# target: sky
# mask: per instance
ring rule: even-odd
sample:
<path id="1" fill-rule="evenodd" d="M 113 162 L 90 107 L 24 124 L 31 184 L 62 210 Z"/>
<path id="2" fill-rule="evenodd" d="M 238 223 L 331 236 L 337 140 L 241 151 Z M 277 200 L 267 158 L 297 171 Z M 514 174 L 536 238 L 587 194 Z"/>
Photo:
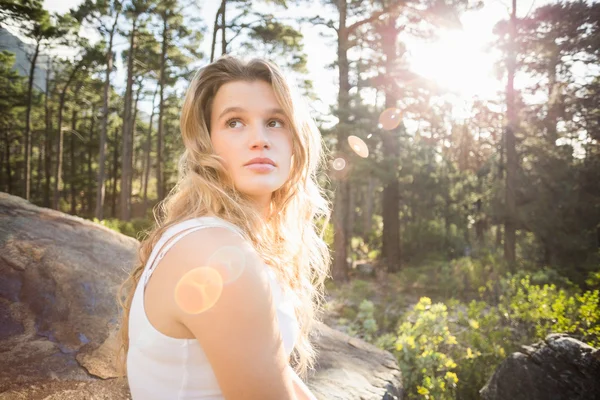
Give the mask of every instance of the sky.
<path id="1" fill-rule="evenodd" d="M 491 51 L 494 38 L 492 30 L 497 21 L 508 17 L 510 4 L 510 0 L 486 0 L 482 9 L 464 13 L 461 18 L 462 30 L 441 31 L 438 39 L 434 41 L 415 41 L 407 44 L 409 52 L 408 56 L 413 69 L 417 73 L 436 82 L 454 93 L 453 102 L 457 116 L 461 114 L 475 96 L 486 99 L 495 97 L 505 84 L 494 77 L 495 56 Z M 304 37 L 304 45 L 308 58 L 309 77 L 313 82 L 320 101 L 311 103 L 311 107 L 328 121 L 329 106 L 335 104 L 337 96 L 336 71 L 325 67 L 335 60 L 335 36 L 324 27 L 302 26 L 300 30 Z M 210 37 L 215 14 L 220 2 L 216 0 L 199 1 L 202 19 L 209 28 L 201 47 L 205 54 L 210 55 Z M 63 13 L 78 5 L 83 0 L 45 0 L 44 5 L 49 11 Z M 518 0 L 517 16 L 523 17 L 534 8 L 549 2 L 548 0 Z M 125 69 L 118 56 L 116 83 L 125 82 Z M 291 9 L 283 14 L 291 17 L 303 14 L 305 10 Z M 122 40 L 116 44 L 119 51 L 127 47 L 127 43 Z M 327 33 L 327 38 L 320 37 L 320 33 Z M 314 8 L 306 11 L 315 14 Z"/>

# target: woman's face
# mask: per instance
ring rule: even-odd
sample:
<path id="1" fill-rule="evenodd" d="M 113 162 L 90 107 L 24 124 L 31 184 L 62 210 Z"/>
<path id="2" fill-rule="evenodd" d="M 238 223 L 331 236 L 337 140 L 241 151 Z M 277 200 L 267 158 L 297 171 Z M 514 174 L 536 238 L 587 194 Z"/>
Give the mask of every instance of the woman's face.
<path id="1" fill-rule="evenodd" d="M 223 158 L 234 181 L 236 189 L 252 198 L 262 206 L 268 206 L 272 193 L 283 185 L 289 177 L 292 159 L 292 132 L 288 121 L 275 96 L 274 92 L 269 83 L 261 80 L 251 82 L 235 81 L 222 85 L 215 96 L 211 113 L 211 141 L 216 154 Z"/>

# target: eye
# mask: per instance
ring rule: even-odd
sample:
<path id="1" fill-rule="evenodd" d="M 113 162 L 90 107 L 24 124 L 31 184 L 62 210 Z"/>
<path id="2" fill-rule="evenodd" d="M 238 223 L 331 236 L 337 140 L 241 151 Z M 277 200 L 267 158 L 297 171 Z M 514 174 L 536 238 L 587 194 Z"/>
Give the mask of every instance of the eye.
<path id="1" fill-rule="evenodd" d="M 285 126 L 285 124 L 282 120 L 278 119 L 274 119 L 269 122 L 270 125 L 273 122 L 278 122 L 282 125 L 280 126 L 283 127 Z M 271 127 L 275 127 L 277 126 L 273 126 L 269 125 Z"/>
<path id="2" fill-rule="evenodd" d="M 230 128 L 236 128 L 229 125 L 233 122 L 242 122 L 238 119 L 236 118 L 232 118 L 226 121 L 226 126 Z"/>

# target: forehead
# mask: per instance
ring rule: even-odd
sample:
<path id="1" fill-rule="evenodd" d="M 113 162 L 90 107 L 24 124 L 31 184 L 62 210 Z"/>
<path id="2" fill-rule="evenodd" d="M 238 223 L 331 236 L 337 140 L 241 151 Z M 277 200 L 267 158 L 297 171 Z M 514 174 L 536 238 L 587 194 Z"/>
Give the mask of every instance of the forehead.
<path id="1" fill-rule="evenodd" d="M 281 108 L 270 83 L 260 80 L 250 82 L 244 81 L 239 81 L 229 82 L 221 86 L 218 90 L 213 102 L 212 112 L 211 113 L 213 118 L 217 118 L 223 109 L 231 107 L 239 107 L 251 112 L 256 112 L 260 113 L 275 108 Z"/>

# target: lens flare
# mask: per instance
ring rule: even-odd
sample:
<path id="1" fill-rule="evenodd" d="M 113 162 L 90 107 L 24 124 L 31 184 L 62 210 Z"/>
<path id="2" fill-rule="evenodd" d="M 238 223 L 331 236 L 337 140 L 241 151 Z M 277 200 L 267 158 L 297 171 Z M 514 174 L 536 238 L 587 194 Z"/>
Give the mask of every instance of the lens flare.
<path id="1" fill-rule="evenodd" d="M 246 264 L 245 256 L 243 252 L 240 248 L 233 246 L 223 246 L 210 256 L 207 264 L 220 273 L 224 285 L 229 284 L 238 279 L 242 273 Z"/>
<path id="2" fill-rule="evenodd" d="M 183 276 L 177 284 L 175 288 L 175 300 L 177 305 L 187 314 L 199 314 L 212 308 L 216 303 L 220 297 L 223 289 L 223 280 L 219 272 L 211 267 L 199 267 L 190 271 Z"/>
<path id="3" fill-rule="evenodd" d="M 369 151 L 367 146 L 363 140 L 356 136 L 352 135 L 348 137 L 348 142 L 353 151 L 358 155 L 363 158 L 367 158 L 369 154 Z"/>
<path id="4" fill-rule="evenodd" d="M 335 170 L 340 171 L 344 169 L 346 165 L 346 163 L 344 159 L 342 158 L 337 158 L 333 161 L 332 166 Z"/>
<path id="5" fill-rule="evenodd" d="M 400 112 L 397 108 L 388 108 L 381 113 L 379 117 L 379 122 L 378 126 L 380 129 L 389 130 L 395 129 L 399 125 L 401 121 Z"/>

